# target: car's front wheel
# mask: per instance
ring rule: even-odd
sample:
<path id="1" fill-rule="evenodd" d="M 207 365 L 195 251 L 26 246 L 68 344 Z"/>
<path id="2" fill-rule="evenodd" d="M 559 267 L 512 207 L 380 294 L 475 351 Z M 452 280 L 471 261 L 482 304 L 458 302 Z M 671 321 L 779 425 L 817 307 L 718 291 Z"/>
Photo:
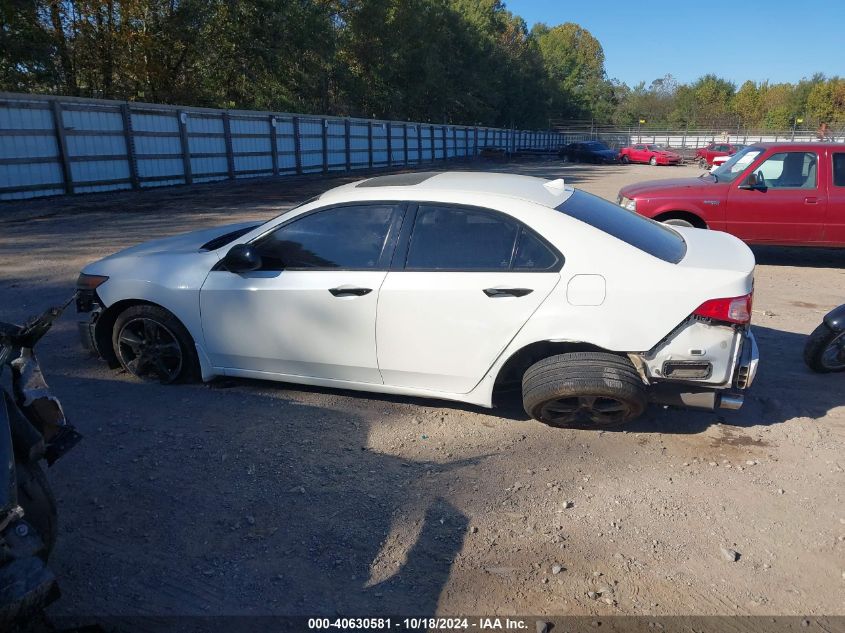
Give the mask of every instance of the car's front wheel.
<path id="1" fill-rule="evenodd" d="M 624 164 L 628 164 L 630 163 L 630 159 L 627 155 L 623 155 L 620 160 Z"/>
<path id="2" fill-rule="evenodd" d="M 161 307 L 145 304 L 129 307 L 118 316 L 114 324 L 112 342 L 115 354 L 120 364 L 126 371 L 143 380 L 155 381 L 165 384 L 195 381 L 199 374 L 199 365 L 193 340 L 184 326 L 173 314 Z"/>
<path id="3" fill-rule="evenodd" d="M 539 421 L 554 427 L 584 429 L 597 429 L 614 426 L 636 418 L 644 412 L 648 401 L 645 387 L 633 364 L 625 357 L 603 352 L 576 352 L 552 356 L 538 361 L 524 373 L 522 386 L 523 402 L 526 413 Z"/>
<path id="4" fill-rule="evenodd" d="M 652 156 L 649 161 L 649 163 L 651 166 L 655 166 L 657 165 L 657 161 L 656 157 Z"/>

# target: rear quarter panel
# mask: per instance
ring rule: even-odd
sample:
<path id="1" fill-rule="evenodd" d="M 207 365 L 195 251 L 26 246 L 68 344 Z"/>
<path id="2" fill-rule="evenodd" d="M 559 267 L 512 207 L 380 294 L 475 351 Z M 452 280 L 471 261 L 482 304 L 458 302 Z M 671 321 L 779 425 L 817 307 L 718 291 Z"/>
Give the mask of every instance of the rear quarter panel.
<path id="1" fill-rule="evenodd" d="M 690 266 L 665 262 L 607 234 L 556 211 L 542 213 L 542 222 L 525 220 L 559 248 L 565 259 L 560 282 L 513 340 L 505 355 L 533 342 L 550 340 L 587 342 L 612 351 L 648 351 L 706 300 L 719 297 L 738 296 L 750 291 L 752 275 L 717 268 L 718 252 L 709 253 L 706 247 L 688 255 L 696 257 Z M 574 305 L 567 294 L 574 277 L 594 274 L 604 280 L 604 298 L 599 305 Z M 707 263 L 712 256 L 715 266 L 709 267 Z M 746 247 L 737 240 L 737 244 L 747 252 Z"/>

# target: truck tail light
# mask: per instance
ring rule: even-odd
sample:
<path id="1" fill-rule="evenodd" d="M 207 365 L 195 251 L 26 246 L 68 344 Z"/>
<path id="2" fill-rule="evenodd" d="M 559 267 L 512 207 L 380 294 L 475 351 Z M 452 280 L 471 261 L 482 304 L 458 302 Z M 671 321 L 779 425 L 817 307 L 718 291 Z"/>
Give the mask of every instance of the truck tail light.
<path id="1" fill-rule="evenodd" d="M 700 305 L 693 313 L 693 315 L 720 321 L 741 324 L 746 324 L 750 322 L 751 317 L 753 292 L 739 297 L 711 299 Z"/>

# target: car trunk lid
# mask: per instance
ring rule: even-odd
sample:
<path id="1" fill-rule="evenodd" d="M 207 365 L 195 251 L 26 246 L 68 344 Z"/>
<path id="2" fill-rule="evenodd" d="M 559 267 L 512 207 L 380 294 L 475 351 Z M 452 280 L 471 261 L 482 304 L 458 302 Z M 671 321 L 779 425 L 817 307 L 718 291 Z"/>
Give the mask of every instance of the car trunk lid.
<path id="1" fill-rule="evenodd" d="M 684 270 L 707 271 L 707 275 L 701 278 L 707 283 L 702 284 L 703 300 L 744 295 L 752 291 L 754 270 L 756 262 L 753 253 L 747 245 L 736 237 L 720 231 L 674 226 L 670 227 L 681 235 L 686 243 L 686 253 L 676 266 Z"/>

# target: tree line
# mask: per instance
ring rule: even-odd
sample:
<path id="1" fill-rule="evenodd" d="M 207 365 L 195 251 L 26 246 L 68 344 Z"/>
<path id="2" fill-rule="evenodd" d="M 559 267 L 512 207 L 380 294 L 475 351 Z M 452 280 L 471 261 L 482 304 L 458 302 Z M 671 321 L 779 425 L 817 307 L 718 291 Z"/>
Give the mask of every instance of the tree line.
<path id="1" fill-rule="evenodd" d="M 550 120 L 591 120 L 598 124 L 635 125 L 643 118 L 650 125 L 697 127 L 787 127 L 800 115 L 810 120 L 840 121 L 845 110 L 845 80 L 817 75 L 796 84 L 745 83 L 740 87 L 710 74 L 689 85 L 679 84 L 670 76 L 631 87 L 607 77 L 603 47 L 587 29 L 572 23 L 528 26 L 499 0 L 0 0 L 0 90 L 228 108 L 270 110 L 496 126 L 546 127 Z"/>

